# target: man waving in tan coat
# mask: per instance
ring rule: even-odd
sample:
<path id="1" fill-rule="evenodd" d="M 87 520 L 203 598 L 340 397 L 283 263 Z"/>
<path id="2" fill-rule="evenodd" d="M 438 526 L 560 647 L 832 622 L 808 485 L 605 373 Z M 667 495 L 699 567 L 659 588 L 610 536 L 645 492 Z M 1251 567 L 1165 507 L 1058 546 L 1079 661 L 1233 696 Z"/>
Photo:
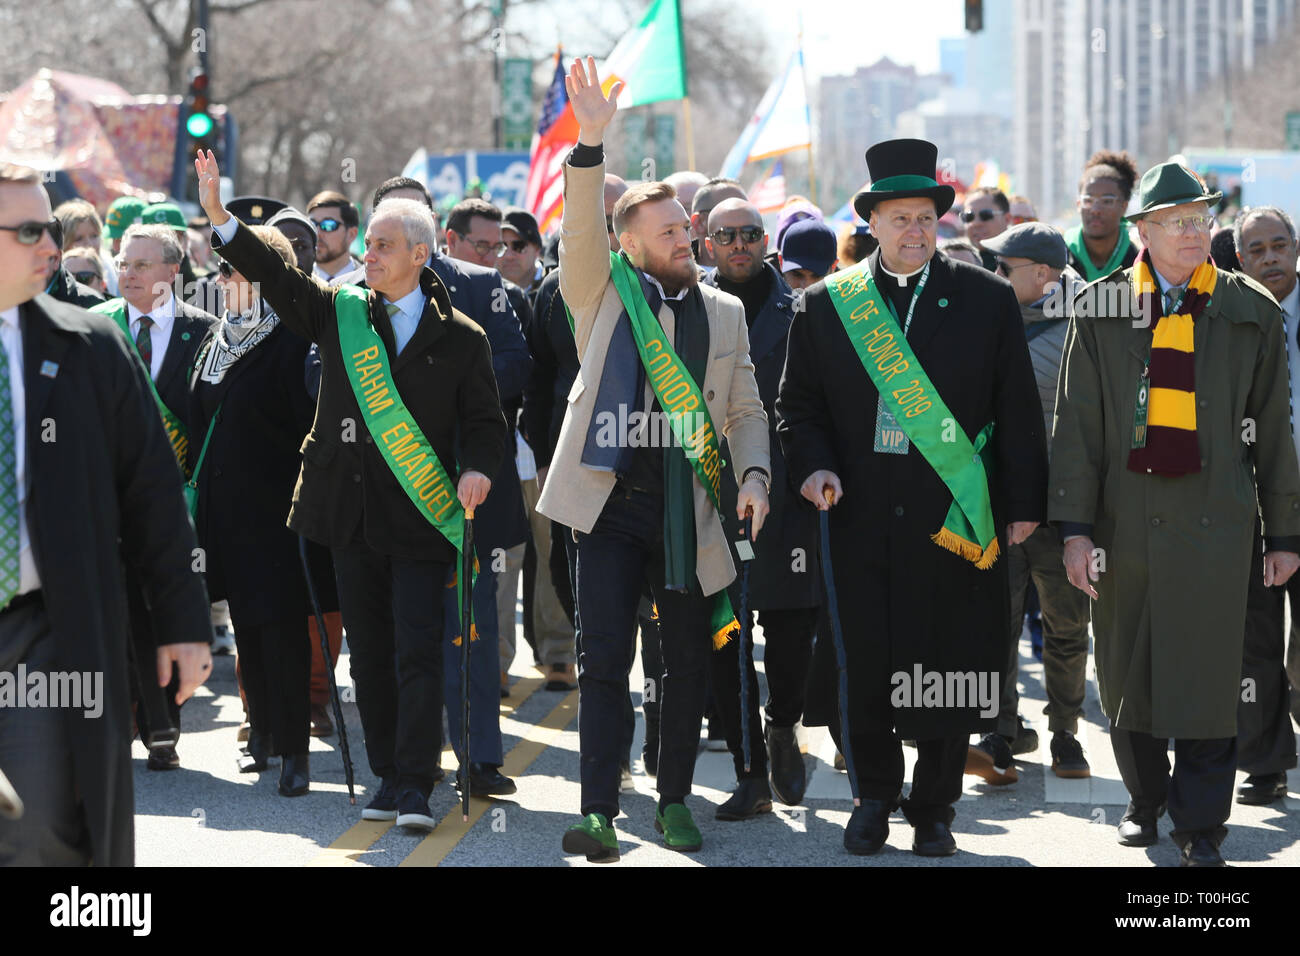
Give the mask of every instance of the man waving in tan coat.
<path id="1" fill-rule="evenodd" d="M 768 429 L 750 358 L 744 310 L 739 300 L 699 284 L 690 245 L 689 218 L 667 183 L 641 183 L 628 190 L 614 208 L 613 227 L 624 251 L 610 254 L 603 211 L 603 131 L 614 115 L 621 82 L 602 92 L 593 60 L 574 62 L 565 83 L 581 132 L 566 165 L 565 208 L 560 247 L 560 285 L 570 311 L 581 363 L 538 510 L 573 530 L 578 620 L 582 821 L 565 832 L 564 850 L 608 863 L 620 855 L 612 821 L 617 814 L 622 713 L 633 654 L 638 600 L 647 589 L 655 600 L 661 624 L 665 673 L 660 699 L 661 717 L 656 826 L 671 850 L 698 850 L 702 840 L 684 801 L 690 791 L 706 690 L 706 662 L 714 642 L 735 639 L 736 623 L 725 589 L 736 575 L 718 513 L 718 478 L 721 467 L 732 467 L 740 487 L 736 513 L 752 509 L 756 534 L 767 512 L 770 477 Z M 733 460 L 725 463 L 719 456 L 719 432 L 726 437 Z"/>

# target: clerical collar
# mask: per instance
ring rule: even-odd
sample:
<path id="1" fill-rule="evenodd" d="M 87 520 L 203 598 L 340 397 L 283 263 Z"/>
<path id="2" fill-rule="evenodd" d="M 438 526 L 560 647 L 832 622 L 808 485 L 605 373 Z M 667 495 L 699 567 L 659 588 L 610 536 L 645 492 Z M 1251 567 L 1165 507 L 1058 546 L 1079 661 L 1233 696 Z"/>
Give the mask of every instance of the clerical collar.
<path id="1" fill-rule="evenodd" d="M 920 274 L 928 264 L 928 262 L 908 273 L 904 274 L 895 273 L 883 265 L 883 257 L 879 262 L 880 268 L 882 272 L 894 279 L 899 287 L 903 287 L 908 285 L 910 279 Z"/>

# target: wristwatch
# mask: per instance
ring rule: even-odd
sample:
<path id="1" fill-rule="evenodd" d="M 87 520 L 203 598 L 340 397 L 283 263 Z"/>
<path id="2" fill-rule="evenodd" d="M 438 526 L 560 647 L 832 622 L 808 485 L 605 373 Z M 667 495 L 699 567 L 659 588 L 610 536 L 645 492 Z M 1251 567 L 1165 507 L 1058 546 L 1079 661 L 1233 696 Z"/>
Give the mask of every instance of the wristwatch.
<path id="1" fill-rule="evenodd" d="M 750 468 L 745 471 L 742 477 L 742 485 L 749 480 L 751 476 L 755 476 L 764 486 L 766 492 L 770 497 L 771 487 L 771 479 L 767 472 L 759 467 L 755 466 Z"/>

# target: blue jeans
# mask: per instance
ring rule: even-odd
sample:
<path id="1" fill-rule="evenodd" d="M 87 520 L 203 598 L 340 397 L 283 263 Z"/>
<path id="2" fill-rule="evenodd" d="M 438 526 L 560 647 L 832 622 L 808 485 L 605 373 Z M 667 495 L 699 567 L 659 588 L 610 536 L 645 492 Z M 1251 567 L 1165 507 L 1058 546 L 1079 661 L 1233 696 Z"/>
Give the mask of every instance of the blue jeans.
<path id="1" fill-rule="evenodd" d="M 503 748 L 499 722 L 500 699 L 497 601 L 497 575 L 481 562 L 473 591 L 473 626 L 479 638 L 470 642 L 470 722 L 469 761 L 499 767 L 503 762 Z M 444 590 L 444 625 L 443 658 L 444 692 L 450 741 L 460 764 L 466 764 L 465 756 L 461 754 L 462 720 L 461 672 L 462 648 L 452 643 L 461 631 L 461 618 L 456 588 L 447 586 Z"/>
<path id="2" fill-rule="evenodd" d="M 707 661 L 711 648 L 710 619 L 711 600 L 703 596 L 696 581 L 687 592 L 664 588 L 663 497 L 628 489 L 620 483 L 613 491 L 591 533 L 576 535 L 576 593 L 578 612 L 581 814 L 600 813 L 612 820 L 619 811 L 619 764 L 627 755 L 624 718 L 636 636 L 638 603 L 648 583 L 659 611 L 664 676 L 660 693 L 660 753 L 657 784 L 663 802 L 680 802 L 690 793 L 707 688 Z"/>

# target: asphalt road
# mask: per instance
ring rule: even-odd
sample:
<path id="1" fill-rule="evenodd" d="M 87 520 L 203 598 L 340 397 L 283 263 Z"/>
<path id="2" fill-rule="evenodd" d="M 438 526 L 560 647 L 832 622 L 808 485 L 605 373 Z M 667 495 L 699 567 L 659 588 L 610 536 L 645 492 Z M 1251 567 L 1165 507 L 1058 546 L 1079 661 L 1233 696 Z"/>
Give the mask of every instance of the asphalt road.
<path id="1" fill-rule="evenodd" d="M 360 810 L 377 784 L 367 765 L 356 705 L 343 704 L 357 780 L 357 805 L 349 805 L 337 736 L 312 740 L 312 793 L 292 800 L 277 795 L 278 762 L 260 776 L 238 774 L 236 732 L 242 716 L 231 657 L 217 657 L 213 676 L 182 711 L 181 770 L 160 773 L 146 771 L 144 746 L 134 744 L 137 863 L 144 866 L 589 866 L 585 859 L 561 852 L 562 833 L 578 816 L 577 693 L 546 692 L 523 639 L 512 669 L 512 694 L 500 708 L 507 774 L 517 779 L 519 793 L 504 800 L 473 799 L 470 824 L 462 824 L 457 791 L 449 784 L 456 764 L 449 750 L 442 759 L 449 778 L 435 788 L 430 804 L 440 826 L 428 836 L 360 820 Z M 874 858 L 851 857 L 842 848 L 842 830 L 851 810 L 847 777 L 831 768 L 835 748 L 823 728 L 799 729 L 810 779 L 804 802 L 746 822 L 716 822 L 713 811 L 735 785 L 729 754 L 701 750 L 690 805 L 705 843 L 694 855 L 669 851 L 654 830 L 654 781 L 635 763 L 636 793 L 624 794 L 618 828 L 623 866 L 849 866 L 868 867 L 1075 866 L 1135 867 L 1174 866 L 1178 858 L 1167 817 L 1160 821 L 1161 841 L 1149 850 L 1120 847 L 1114 835 L 1127 798 L 1116 769 L 1092 679 L 1089 683 L 1086 722 L 1080 735 L 1094 773 L 1089 780 L 1060 780 L 1050 770 L 1041 665 L 1028 656 L 1028 641 L 1022 641 L 1022 713 L 1041 735 L 1040 750 L 1019 758 L 1020 782 L 995 788 L 970 775 L 953 824 L 958 854 L 943 860 L 922 859 L 910 853 L 911 829 L 896 812 L 887 846 Z M 1261 809 L 1234 805 L 1223 853 L 1233 866 L 1300 865 L 1300 804 L 1293 798 Z M 341 687 L 349 686 L 346 652 L 336 669 Z M 643 724 L 639 708 L 635 752 L 639 755 Z M 630 682 L 639 703 L 639 667 Z"/>

